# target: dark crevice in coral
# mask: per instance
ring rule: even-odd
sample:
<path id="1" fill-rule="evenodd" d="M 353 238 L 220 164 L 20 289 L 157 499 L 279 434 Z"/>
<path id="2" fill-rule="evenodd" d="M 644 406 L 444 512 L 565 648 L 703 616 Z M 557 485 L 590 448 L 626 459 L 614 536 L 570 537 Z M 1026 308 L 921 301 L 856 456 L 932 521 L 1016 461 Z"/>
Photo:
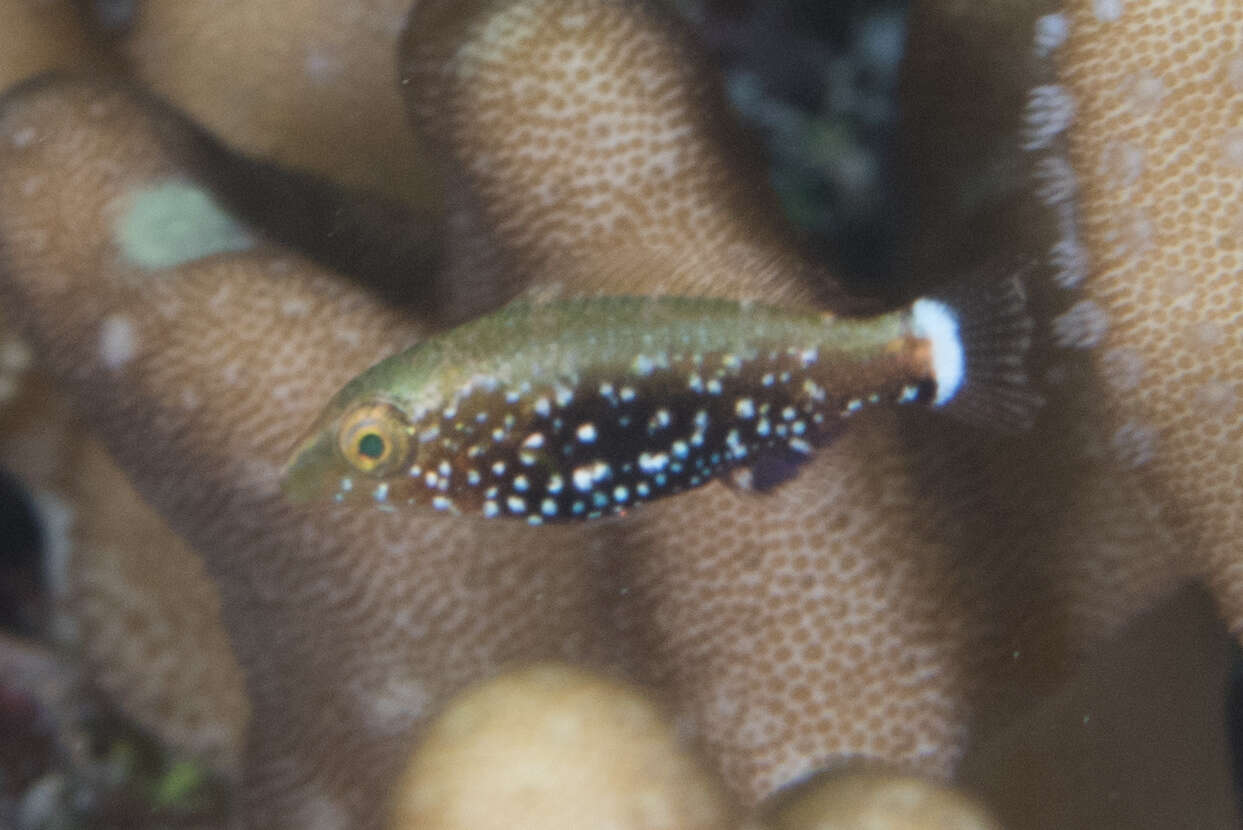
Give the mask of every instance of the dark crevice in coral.
<path id="1" fill-rule="evenodd" d="M 674 4 L 690 23 L 724 75 L 731 104 L 744 123 L 761 137 L 769 160 L 770 179 L 789 218 L 803 230 L 812 253 L 831 266 L 853 294 L 886 293 L 884 286 L 892 278 L 904 211 L 902 183 L 894 173 L 897 120 L 897 78 L 905 31 L 907 0 L 843 0 L 829 4 L 812 0 L 677 0 Z"/>
<path id="2" fill-rule="evenodd" d="M 42 564 L 44 538 L 29 494 L 15 477 L 0 468 L 0 629 L 23 636 L 34 636 L 42 631 L 46 617 L 46 592 Z"/>

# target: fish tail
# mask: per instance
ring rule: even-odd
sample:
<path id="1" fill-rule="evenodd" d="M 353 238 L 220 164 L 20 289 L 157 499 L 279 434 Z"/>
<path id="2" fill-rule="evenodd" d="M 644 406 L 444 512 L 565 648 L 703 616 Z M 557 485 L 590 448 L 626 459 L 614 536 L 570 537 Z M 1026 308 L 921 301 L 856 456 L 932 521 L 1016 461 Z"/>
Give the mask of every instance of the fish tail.
<path id="1" fill-rule="evenodd" d="M 1028 306 L 1026 289 L 1020 275 L 1014 275 L 983 288 L 976 282 L 953 287 L 940 294 L 919 299 L 912 306 L 912 324 L 915 335 L 931 340 L 933 369 L 936 391 L 931 405 L 963 420 L 1012 432 L 1030 428 L 1044 401 L 1034 388 L 1029 372 L 1034 325 Z"/>

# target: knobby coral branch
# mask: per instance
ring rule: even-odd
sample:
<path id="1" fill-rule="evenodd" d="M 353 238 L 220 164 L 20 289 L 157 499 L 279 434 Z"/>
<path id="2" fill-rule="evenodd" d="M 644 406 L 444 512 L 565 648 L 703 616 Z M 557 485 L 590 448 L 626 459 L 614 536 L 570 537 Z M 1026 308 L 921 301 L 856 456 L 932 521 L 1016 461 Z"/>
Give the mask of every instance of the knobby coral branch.
<path id="1" fill-rule="evenodd" d="M 424 326 L 351 281 L 280 247 L 221 207 L 228 163 L 180 116 L 123 86 L 56 80 L 11 92 L 0 111 L 0 293 L 34 337 L 39 355 L 79 400 L 142 492 L 203 557 L 222 594 L 222 617 L 246 677 L 253 716 L 245 764 L 246 819 L 254 826 L 379 826 L 386 793 L 427 714 L 464 684 L 496 673 L 507 662 L 549 657 L 620 669 L 662 691 L 737 795 L 752 803 L 807 772 L 862 756 L 945 776 L 967 748 L 969 728 L 987 732 L 1063 677 L 1069 666 L 1182 578 L 1149 491 L 1114 457 L 1103 454 L 1096 377 L 1085 353 L 1057 347 L 1055 323 L 1041 352 L 1050 406 L 1031 434 L 1009 438 L 917 417 L 874 415 L 767 497 L 712 486 L 609 523 L 570 529 L 525 529 L 335 508 L 293 509 L 276 492 L 276 465 L 325 399 L 350 375 L 425 334 Z M 399 62 L 413 119 L 442 164 L 448 203 L 448 264 L 434 317 L 459 320 L 521 291 L 701 293 L 855 309 L 820 266 L 802 256 L 757 179 L 758 167 L 724 117 L 712 80 L 658 7 L 644 3 L 514 0 L 415 6 Z M 932 71 L 909 73 L 914 158 L 934 182 L 945 135 L 971 134 L 1013 168 L 985 236 L 950 220 L 971 215 L 952 181 L 924 190 L 911 287 L 973 272 L 980 285 L 1017 266 L 1030 269 L 1033 308 L 1053 322 L 1083 299 L 1058 286 L 1057 211 L 1030 194 L 1065 192 L 1053 161 L 1059 131 L 1032 133 L 1023 120 L 1026 91 L 1056 85 L 1043 4 L 979 5 L 976 17 L 953 2 L 920 6 L 912 62 L 933 61 Z M 936 62 L 938 37 L 967 34 L 983 66 L 1017 43 L 1029 57 L 1000 71 L 993 119 L 954 120 L 979 105 L 968 91 L 945 92 L 947 73 L 980 71 Z M 999 265 L 963 238 L 1012 242 Z"/>

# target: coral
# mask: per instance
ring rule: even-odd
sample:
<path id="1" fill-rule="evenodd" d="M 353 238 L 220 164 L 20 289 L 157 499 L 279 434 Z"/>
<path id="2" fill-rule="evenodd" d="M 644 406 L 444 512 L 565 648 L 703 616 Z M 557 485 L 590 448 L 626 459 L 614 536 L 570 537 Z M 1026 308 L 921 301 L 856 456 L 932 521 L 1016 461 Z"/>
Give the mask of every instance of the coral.
<path id="1" fill-rule="evenodd" d="M 80 658 L 94 684 L 136 724 L 142 726 L 181 756 L 193 758 L 230 780 L 238 779 L 249 711 L 241 674 L 221 626 L 218 596 L 199 559 L 138 496 L 97 442 L 86 442 L 70 462 L 74 483 L 64 490 L 74 511 L 71 535 L 74 547 L 66 572 L 65 621 L 74 626 Z"/>
<path id="2" fill-rule="evenodd" d="M 1069 36 L 1061 58 L 1061 80 L 1076 106 L 1067 155 L 1079 181 L 1079 239 L 1091 261 L 1082 291 L 1102 320 L 1094 348 L 1112 450 L 1123 464 L 1138 469 L 1147 493 L 1164 507 L 1163 518 L 1214 588 L 1232 628 L 1243 632 L 1243 580 L 1240 575 L 1243 499 L 1243 262 L 1243 5 L 1238 3 L 1116 4 L 1068 3 Z"/>
<path id="3" fill-rule="evenodd" d="M 332 507 L 294 509 L 276 492 L 276 467 L 322 403 L 346 378 L 426 333 L 426 322 L 275 242 L 230 201 L 230 179 L 245 167 L 177 114 L 123 85 L 47 80 L 8 94 L 0 114 L 0 297 L 19 314 L 39 356 L 72 392 L 144 496 L 199 555 L 220 592 L 222 621 L 244 673 L 253 714 L 245 762 L 243 807 L 252 826 L 374 826 L 425 718 L 461 687 L 495 674 L 507 663 L 551 658 L 620 670 L 662 693 L 736 796 L 751 804 L 812 770 L 862 756 L 936 775 L 950 775 L 975 733 L 986 736 L 1057 684 L 1085 656 L 1186 577 L 1159 496 L 1125 460 L 1144 457 L 1146 419 L 1121 436 L 1106 427 L 1093 349 L 1041 348 L 1046 413 L 1030 434 L 1006 437 L 921 416 L 872 415 L 775 492 L 761 497 L 715 485 L 604 524 L 535 530 Z M 522 291 L 704 293 L 856 308 L 778 220 L 745 143 L 728 124 L 710 76 L 653 3 L 513 1 L 418 4 L 402 49 L 401 68 L 415 124 L 445 166 L 449 258 L 428 317 L 461 320 Z M 1035 3 L 945 3 L 918 6 L 906 90 L 919 226 L 909 248 L 908 291 L 973 273 L 977 284 L 1026 267 L 1035 311 L 1065 345 L 1108 341 L 1117 326 L 1086 272 L 1061 220 L 1077 185 L 1056 160 L 1073 113 L 1049 60 L 1067 49 L 1050 7 Z M 167 227 L 188 228 L 194 255 L 151 257 Z M 1149 360 L 1133 344 L 1108 362 L 1143 377 Z M 999 262 L 981 254 L 981 241 L 1004 250 Z M 277 202 L 273 215 L 302 207 Z"/>
<path id="4" fill-rule="evenodd" d="M 262 3 L 233 0 L 203 4 L 164 0 L 145 0 L 118 47 L 134 76 L 233 146 L 289 166 L 312 171 L 349 186 L 361 187 L 425 203 L 436 190 L 411 136 L 393 75 L 393 52 L 410 3 L 405 0 L 366 0 L 344 4 L 328 0 L 268 0 Z"/>
<path id="5" fill-rule="evenodd" d="M 500 676 L 458 695 L 429 725 L 394 792 L 393 830 L 487 830 L 491 828 L 579 828 L 590 825 L 614 827 L 623 830 L 663 827 L 708 830 L 735 826 L 724 790 L 693 752 L 680 744 L 672 724 L 644 694 L 622 683 L 571 667 L 552 664 L 534 666 Z"/>
<path id="6" fill-rule="evenodd" d="M 88 37 L 72 8 L 64 3 L 46 3 L 35 0 L 0 0 L 0 12 L 5 22 L 6 47 L 0 57 L 0 90 L 41 71 L 56 67 L 62 68 L 99 69 L 111 65 L 111 60 L 104 50 Z"/>
<path id="7" fill-rule="evenodd" d="M 40 348 L 42 358 L 85 400 L 111 403 L 91 408 L 93 421 L 141 490 L 203 557 L 220 593 L 228 635 L 245 673 L 253 712 L 246 772 L 250 820 L 260 826 L 305 825 L 333 815 L 374 822 L 377 794 L 397 770 L 411 729 L 430 703 L 509 660 L 555 656 L 589 662 L 602 651 L 591 542 L 570 531 L 548 535 L 351 511 L 289 508 L 276 487 L 276 471 L 297 434 L 336 386 L 380 356 L 409 344 L 418 329 L 362 292 L 291 254 L 255 240 L 252 248 L 153 270 L 140 265 L 117 227 L 142 198 L 171 180 L 196 181 L 177 159 L 177 142 L 194 143 L 181 123 L 121 89 L 46 80 L 9 99 L 3 112 L 6 193 L 37 170 L 48 173 L 47 185 L 28 193 L 3 232 L 6 272 L 21 277 L 23 309 L 42 309 L 56 320 Z M 193 226 L 215 202 L 195 197 L 173 204 L 189 212 L 168 219 Z M 47 245 L 27 245 L 32 227 L 48 230 Z"/>
<path id="8" fill-rule="evenodd" d="M 820 776 L 799 785 L 773 805 L 765 823 L 772 830 L 823 830 L 829 828 L 885 828 L 889 830 L 1000 830 L 1001 825 L 980 806 L 964 795 L 948 787 L 912 776 L 876 770 Z"/>

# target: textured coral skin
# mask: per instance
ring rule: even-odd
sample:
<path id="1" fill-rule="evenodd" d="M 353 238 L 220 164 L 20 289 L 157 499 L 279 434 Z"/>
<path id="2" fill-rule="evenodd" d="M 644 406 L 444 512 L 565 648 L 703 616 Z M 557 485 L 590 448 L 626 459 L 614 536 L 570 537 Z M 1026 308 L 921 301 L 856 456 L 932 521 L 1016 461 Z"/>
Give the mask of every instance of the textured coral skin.
<path id="1" fill-rule="evenodd" d="M 558 664 L 541 664 L 509 672 L 461 692 L 432 720 L 393 792 L 392 830 L 497 830 L 524 829 L 571 830 L 591 826 L 630 830 L 666 827 L 682 830 L 727 830 L 738 826 L 723 789 L 692 749 L 679 739 L 675 725 L 644 692 L 614 679 Z"/>
<path id="2" fill-rule="evenodd" d="M 860 754 L 946 771 L 960 742 L 962 677 L 951 653 L 965 611 L 937 576 L 948 553 L 929 525 L 901 461 L 893 459 L 897 420 L 881 416 L 860 424 L 789 484 L 762 498 L 716 486 L 635 513 L 632 519 L 597 531 L 624 552 L 616 563 L 626 592 L 615 600 L 614 619 L 638 645 L 643 676 L 671 692 L 682 718 L 702 734 L 734 788 L 753 801 L 827 758 Z M 796 305 L 820 296 L 842 311 L 849 307 L 822 269 L 799 255 L 752 166 L 740 165 L 739 139 L 723 117 L 719 92 L 676 28 L 651 3 L 516 2 L 419 5 L 412 14 L 402 64 L 415 124 L 436 141 L 462 191 L 463 240 L 450 248 L 491 258 L 469 261 L 471 274 L 490 267 L 568 292 L 714 294 Z"/>
<path id="3" fill-rule="evenodd" d="M 5 22 L 5 48 L 0 60 L 0 89 L 39 72 L 55 67 L 101 68 L 108 65 L 108 60 L 101 49 L 89 40 L 72 9 L 64 4 L 31 3 L 26 0 L 1 0 L 0 15 Z"/>
<path id="4" fill-rule="evenodd" d="M 1087 1 L 1067 4 L 1070 30 L 1060 77 L 1075 100 L 1076 120 L 1070 131 L 1069 159 L 1078 175 L 1080 231 L 1093 263 L 1083 291 L 1108 321 L 1095 351 L 1110 423 L 1110 449 L 1123 464 L 1138 469 L 1147 491 L 1159 500 L 1182 548 L 1194 552 L 1235 631 L 1243 630 L 1243 581 L 1239 567 L 1243 529 L 1243 314 L 1243 80 L 1243 3 L 1230 0 L 1217 3 L 1123 3 L 1116 18 Z"/>
<path id="5" fill-rule="evenodd" d="M 408 344 L 416 329 L 362 294 L 291 255 L 267 247 L 154 271 L 131 266 L 117 247 L 112 223 L 137 189 L 189 173 L 158 141 L 158 130 L 177 137 L 178 125 L 156 118 L 129 94 L 88 84 L 44 85 L 8 102 L 3 113 L 5 191 L 25 193 L 22 210 L 11 215 L 3 230 L 5 270 L 23 275 L 20 306 L 49 315 L 41 356 L 80 398 L 91 402 L 92 419 L 145 494 L 204 557 L 220 589 L 229 635 L 244 670 L 254 712 L 246 767 L 249 821 L 255 826 L 314 826 L 320 821 L 365 826 L 376 821 L 376 790 L 401 764 L 409 728 L 431 701 L 510 660 L 548 656 L 591 662 L 598 614 L 591 604 L 589 544 L 572 542 L 567 534 L 540 535 L 370 513 L 290 509 L 276 489 L 276 471 L 298 430 L 336 386 L 383 354 Z M 100 348 L 107 320 L 130 327 L 130 349 Z M 39 188 L 22 190 L 35 170 L 49 174 Z M 20 300 L 6 292 L 6 308 Z"/>
<path id="6" fill-rule="evenodd" d="M 249 712 L 242 677 L 222 627 L 218 595 L 200 560 L 134 492 L 128 481 L 97 442 L 82 442 L 70 461 L 74 481 L 68 490 L 73 512 L 73 549 L 67 576 L 66 616 L 79 630 L 81 656 L 95 684 L 133 720 L 172 747 L 231 779 L 238 779 Z M 194 648 L 186 648 L 185 637 L 193 637 Z"/>
<path id="7" fill-rule="evenodd" d="M 143 0 L 133 26 L 117 44 L 135 76 L 236 148 L 329 177 L 338 182 L 423 202 L 435 189 L 410 134 L 394 80 L 393 51 L 409 5 L 405 0 L 366 0 L 344 3 L 327 0 L 281 0 L 186 3 L 176 0 Z"/>
<path id="8" fill-rule="evenodd" d="M 0 120 L 0 185 L 12 210 L 0 211 L 3 301 L 21 312 L 52 366 L 86 406 L 144 493 L 203 556 L 221 588 L 226 625 L 247 675 L 255 719 L 247 760 L 247 819 L 255 826 L 377 826 L 380 795 L 400 767 L 422 715 L 466 682 L 494 673 L 506 661 L 554 655 L 580 663 L 618 663 L 668 693 L 685 727 L 699 733 L 733 790 L 750 802 L 819 765 L 864 755 L 946 774 L 964 750 L 968 725 L 986 728 L 1056 681 L 1074 661 L 1181 577 L 1135 478 L 1084 450 L 1097 442 L 1080 362 L 1051 360 L 1050 375 L 1071 380 L 1031 437 L 1001 439 L 924 419 L 875 418 L 769 497 L 715 487 L 584 532 L 484 529 L 458 522 L 329 509 L 295 511 L 275 491 L 275 466 L 334 387 L 371 361 L 418 338 L 421 329 L 356 286 L 269 244 L 154 271 L 128 265 L 116 244 L 112 224 L 134 191 L 173 175 L 192 181 L 213 171 L 199 158 L 187 167 L 183 125 L 121 91 L 70 85 L 30 90 L 8 99 Z M 651 7 L 637 4 L 531 2 L 464 5 L 455 23 L 434 5 L 417 8 L 404 62 L 416 124 L 437 137 L 451 177 L 460 282 L 443 314 L 470 315 L 526 287 L 573 291 L 707 291 L 779 302 L 840 301 L 821 269 L 801 258 L 772 216 L 744 154 L 712 113 L 711 83 L 681 56 L 686 45 Z M 620 118 L 643 125 L 640 135 L 680 135 L 679 166 L 644 170 L 642 152 L 582 193 L 560 189 L 580 158 L 601 163 L 573 126 L 474 92 L 502 92 L 507 82 L 561 90 L 594 80 L 649 91 L 623 100 Z M 533 147 L 543 133 L 555 151 L 545 167 L 522 164 L 508 135 L 526 128 Z M 546 68 L 558 48 L 606 57 L 573 78 Z M 523 49 L 509 51 L 486 39 L 495 16 L 520 22 Z M 918 271 L 932 282 L 965 263 L 930 256 Z M 626 190 L 646 175 L 661 187 L 636 200 Z M 1050 318 L 1061 295 L 1043 289 L 1034 300 Z M 1030 21 L 1006 29 L 1018 43 L 1031 43 Z M 487 82 L 455 84 L 463 71 Z"/>

